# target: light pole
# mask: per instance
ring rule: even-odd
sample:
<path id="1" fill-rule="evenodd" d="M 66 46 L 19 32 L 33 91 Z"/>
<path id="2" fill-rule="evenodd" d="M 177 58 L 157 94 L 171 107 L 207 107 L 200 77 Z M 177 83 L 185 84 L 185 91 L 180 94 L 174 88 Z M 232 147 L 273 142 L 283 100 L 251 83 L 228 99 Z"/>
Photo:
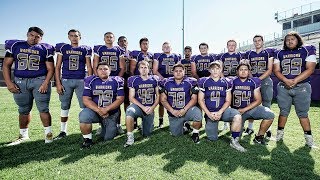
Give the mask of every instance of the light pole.
<path id="1" fill-rule="evenodd" d="M 185 38 L 184 33 L 184 0 L 182 0 L 182 57 L 184 57 L 184 36 Z"/>

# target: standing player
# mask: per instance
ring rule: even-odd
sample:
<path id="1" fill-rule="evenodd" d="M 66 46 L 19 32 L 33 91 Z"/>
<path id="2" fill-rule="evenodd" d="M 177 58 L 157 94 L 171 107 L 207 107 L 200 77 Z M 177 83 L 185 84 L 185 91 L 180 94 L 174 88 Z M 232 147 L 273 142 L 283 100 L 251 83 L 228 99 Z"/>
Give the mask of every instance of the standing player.
<path id="1" fill-rule="evenodd" d="M 200 90 L 198 96 L 198 103 L 205 113 L 206 125 L 205 129 L 209 140 L 214 141 L 218 140 L 218 122 L 221 120 L 225 122 L 232 122 L 231 131 L 232 138 L 230 142 L 230 146 L 235 149 L 241 152 L 247 151 L 239 143 L 239 138 L 241 130 L 242 125 L 242 121 L 240 113 L 236 110 L 229 107 L 231 104 L 231 97 L 232 81 L 221 76 L 222 71 L 220 62 L 216 61 L 217 62 L 212 62 L 209 66 L 209 70 L 211 73 L 210 77 L 204 77 L 199 79 L 198 84 Z"/>
<path id="2" fill-rule="evenodd" d="M 197 95 L 198 91 L 196 78 L 185 77 L 185 66 L 179 63 L 173 66 L 173 73 L 174 77 L 172 77 L 165 79 L 161 82 L 161 91 L 160 89 L 161 96 L 161 102 L 168 112 L 169 124 L 170 131 L 173 136 L 178 136 L 183 134 L 185 129 L 184 124 L 189 121 L 193 121 L 193 132 L 192 139 L 194 143 L 200 143 L 199 134 L 199 130 L 202 126 L 202 117 L 201 110 L 196 106 L 197 100 Z"/>
<path id="3" fill-rule="evenodd" d="M 39 27 L 29 27 L 26 41 L 20 40 L 7 40 L 5 43 L 6 53 L 3 66 L 3 76 L 8 89 L 13 95 L 15 101 L 18 106 L 19 116 L 20 135 L 19 135 L 18 139 L 7 145 L 9 146 L 16 145 L 29 140 L 28 128 L 31 118 L 30 112 L 33 105 L 33 100 L 34 98 L 39 112 L 41 120 L 45 130 L 45 143 L 49 143 L 53 141 L 53 138 L 51 130 L 51 115 L 49 111 L 49 106 L 51 91 L 50 79 L 53 77 L 54 71 L 54 61 L 53 57 L 54 53 L 54 47 L 48 44 L 40 43 L 44 33 Z M 11 67 L 14 62 L 14 82 L 11 81 Z"/>
<path id="4" fill-rule="evenodd" d="M 228 40 L 227 43 L 227 48 L 228 52 L 226 53 L 220 54 L 219 57 L 218 57 L 223 64 L 223 75 L 226 77 L 234 77 L 237 75 L 236 70 L 237 67 L 243 55 L 239 52 L 236 52 L 236 50 L 237 44 L 235 40 Z M 229 123 L 225 122 L 222 130 L 224 130 L 228 129 L 228 127 Z"/>
<path id="5" fill-rule="evenodd" d="M 70 41 L 70 44 L 62 43 L 57 44 L 55 48 L 57 53 L 57 58 L 55 70 L 55 77 L 57 93 L 59 94 L 59 98 L 61 103 L 61 125 L 60 134 L 53 139 L 56 140 L 66 137 L 67 133 L 67 124 L 69 113 L 70 108 L 73 95 L 73 92 L 75 92 L 77 96 L 80 108 L 85 108 L 82 101 L 82 97 L 84 86 L 84 79 L 86 75 L 86 67 L 88 72 L 88 76 L 92 76 L 92 71 L 91 60 L 92 50 L 90 47 L 83 45 L 79 45 L 81 34 L 78 30 L 72 29 L 68 33 L 68 37 Z M 61 75 L 61 69 L 62 71 L 62 78 Z"/>
<path id="6" fill-rule="evenodd" d="M 84 140 L 81 146 L 83 148 L 87 148 L 93 145 L 92 138 L 92 123 L 102 123 L 102 128 L 100 136 L 106 140 L 111 140 L 116 136 L 117 132 L 117 120 L 119 115 L 120 106 L 124 101 L 123 78 L 116 76 L 110 76 L 111 69 L 107 62 L 100 62 L 97 66 L 96 72 L 98 73 L 98 76 L 91 76 L 86 78 L 85 81 L 83 96 L 83 102 L 86 107 L 81 111 L 79 115 L 80 125 L 80 129 L 82 133 Z"/>
<path id="7" fill-rule="evenodd" d="M 165 78 L 172 77 L 173 75 L 173 66 L 179 62 L 181 58 L 179 55 L 171 53 L 171 46 L 169 42 L 164 42 L 162 46 L 162 49 L 163 53 L 159 54 L 155 54 L 154 58 L 153 69 L 153 74 L 158 76 L 161 80 Z M 162 104 L 160 102 L 159 109 L 159 128 L 162 128 L 163 126 L 163 122 L 164 108 Z"/>
<path id="8" fill-rule="evenodd" d="M 251 66 L 247 63 L 240 63 L 237 68 L 237 72 L 238 76 L 233 79 L 232 97 L 232 103 L 231 107 L 237 109 L 242 115 L 243 125 L 246 119 L 247 120 L 249 119 L 258 120 L 262 119 L 259 130 L 254 139 L 254 142 L 260 144 L 266 144 L 264 139 L 264 135 L 273 122 L 274 117 L 274 113 L 268 108 L 260 105 L 262 101 L 260 90 L 261 83 L 260 79 L 255 77 L 251 78 L 249 77 Z"/>
<path id="9" fill-rule="evenodd" d="M 211 55 L 208 54 L 209 47 L 208 44 L 204 43 L 201 43 L 199 46 L 200 55 L 197 55 L 192 58 L 191 63 L 191 72 L 193 77 L 197 79 L 201 78 L 202 77 L 206 77 L 210 76 L 210 72 L 208 70 L 209 64 L 214 61 L 215 61 L 215 56 Z"/>
<path id="10" fill-rule="evenodd" d="M 191 68 L 191 64 L 192 48 L 190 46 L 186 46 L 184 49 L 184 52 L 185 58 L 180 60 L 180 63 L 184 65 L 186 69 L 185 70 L 185 75 L 189 77 L 192 77 Z"/>
<path id="11" fill-rule="evenodd" d="M 94 74 L 97 75 L 96 68 L 97 70 L 97 63 L 106 61 L 111 71 L 110 76 L 118 76 L 122 77 L 124 76 L 125 68 L 125 59 L 123 50 L 122 50 L 117 46 L 113 46 L 113 44 L 115 40 L 114 34 L 112 32 L 108 32 L 104 34 L 104 37 L 105 45 L 100 45 L 94 46 L 94 53 L 93 66 Z M 124 131 L 122 129 L 120 122 L 121 118 L 120 119 L 121 115 L 120 114 L 118 121 L 117 128 L 118 126 L 118 133 L 123 135 Z"/>
<path id="12" fill-rule="evenodd" d="M 311 99 L 311 93 L 310 76 L 314 71 L 317 62 L 316 59 L 316 50 L 314 46 L 303 46 L 303 42 L 300 36 L 297 32 L 290 32 L 285 36 L 284 41 L 283 49 L 275 52 L 274 68 L 274 72 L 280 81 L 277 86 L 277 92 L 278 90 L 277 98 L 278 104 L 280 111 L 278 122 L 278 128 L 276 138 L 277 142 L 283 139 L 284 132 L 284 128 L 287 121 L 288 116 L 290 112 L 292 103 L 295 107 L 296 113 L 299 119 L 304 132 L 304 136 L 306 141 L 306 145 L 311 148 L 316 148 L 313 139 L 311 131 L 310 121 L 308 117 L 308 112 L 310 107 Z"/>
<path id="13" fill-rule="evenodd" d="M 246 52 L 244 59 L 247 59 L 252 68 L 251 73 L 253 77 L 258 77 L 261 81 L 261 85 L 262 105 L 269 108 L 270 110 L 273 97 L 273 82 L 270 76 L 272 72 L 274 49 L 269 48 L 265 49 L 263 47 L 264 43 L 263 38 L 263 36 L 259 35 L 255 35 L 253 39 L 253 43 L 255 47 L 255 50 L 251 50 Z M 244 134 L 250 135 L 254 133 L 253 128 L 253 120 L 249 120 L 248 127 L 245 131 Z M 266 134 L 269 139 L 271 136 L 271 130 L 269 129 Z"/>
<path id="14" fill-rule="evenodd" d="M 154 124 L 154 110 L 159 103 L 159 91 L 158 84 L 159 80 L 158 76 L 154 75 L 149 75 L 149 62 L 142 60 L 138 64 L 140 75 L 133 76 L 128 79 L 128 86 L 130 89 L 129 94 L 129 98 L 132 104 L 127 108 L 126 115 L 127 140 L 124 147 L 131 146 L 134 142 L 134 136 L 132 132 L 134 128 L 134 119 L 137 119 L 138 117 L 142 118 L 142 136 L 150 136 L 152 132 Z"/>
<path id="15" fill-rule="evenodd" d="M 149 73 L 152 74 L 153 57 L 153 54 L 149 52 L 148 53 L 149 45 L 149 40 L 146 38 L 141 38 L 139 42 L 140 47 L 141 51 L 135 50 L 130 53 L 130 69 L 131 75 L 138 75 L 140 74 L 138 65 L 139 63 L 139 62 L 143 61 L 143 60 L 148 62 L 149 64 Z"/>

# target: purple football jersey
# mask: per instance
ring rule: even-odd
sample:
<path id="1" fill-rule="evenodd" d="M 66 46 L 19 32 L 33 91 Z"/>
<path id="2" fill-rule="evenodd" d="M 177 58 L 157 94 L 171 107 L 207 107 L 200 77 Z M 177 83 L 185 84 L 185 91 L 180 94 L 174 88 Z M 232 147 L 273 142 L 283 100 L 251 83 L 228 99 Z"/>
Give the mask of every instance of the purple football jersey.
<path id="1" fill-rule="evenodd" d="M 151 106 L 154 104 L 156 97 L 156 87 L 158 87 L 159 83 L 159 77 L 155 75 L 149 75 L 148 79 L 147 80 L 143 80 L 140 76 L 136 75 L 138 76 L 133 76 L 129 77 L 128 82 L 128 87 L 130 88 L 134 88 L 135 90 L 135 99 L 137 99 L 142 105 L 147 106 Z"/>
<path id="2" fill-rule="evenodd" d="M 190 61 L 193 63 L 195 63 L 197 71 L 197 73 L 200 78 L 202 77 L 206 77 L 210 76 L 210 73 L 208 69 L 210 63 L 216 60 L 216 59 L 215 55 L 207 54 L 209 55 L 199 55 L 193 56 L 192 60 Z"/>
<path id="3" fill-rule="evenodd" d="M 63 43 L 57 43 L 55 49 L 56 49 L 56 53 L 62 55 L 62 78 L 67 79 L 84 79 L 85 75 L 86 59 L 86 57 L 91 57 L 92 53 L 92 51 L 91 47 L 83 45 L 77 47 L 73 47 L 69 44 Z"/>
<path id="4" fill-rule="evenodd" d="M 241 53 L 240 52 L 231 54 L 227 52 L 228 53 L 226 53 L 219 55 L 219 61 L 220 59 L 223 63 L 223 72 L 224 76 L 235 76 L 237 75 L 236 70 L 237 66 L 238 66 L 240 61 L 243 57 L 243 54 Z"/>
<path id="5" fill-rule="evenodd" d="M 206 106 L 210 112 L 216 112 L 220 110 L 223 105 L 226 101 L 226 95 L 228 90 L 229 92 L 232 88 L 232 80 L 225 78 L 221 78 L 217 81 L 215 81 L 210 77 L 203 77 L 198 80 L 198 84 L 199 88 L 204 94 L 204 98 Z"/>
<path id="6" fill-rule="evenodd" d="M 164 79 L 161 82 L 161 89 L 162 87 L 167 96 L 167 100 L 170 105 L 173 109 L 178 110 L 182 109 L 188 104 L 191 99 L 192 94 L 191 90 L 197 85 L 197 81 L 195 78 L 185 77 L 181 83 L 179 84 L 176 83 L 173 77 L 168 78 Z M 167 113 L 171 116 L 173 115 L 169 112 Z"/>
<path id="7" fill-rule="evenodd" d="M 34 45 L 30 45 L 26 42 L 28 41 L 18 40 L 9 40 L 5 41 L 5 47 L 6 51 L 12 54 L 14 59 L 14 75 L 15 77 L 26 78 L 33 78 L 47 75 L 46 61 L 51 57 L 54 56 L 54 47 L 50 45 L 45 43 L 41 43 Z"/>
<path id="8" fill-rule="evenodd" d="M 187 59 L 183 59 L 179 62 L 185 66 L 185 76 L 192 77 L 191 70 L 191 60 Z"/>
<path id="9" fill-rule="evenodd" d="M 251 71 L 252 76 L 255 77 L 260 77 L 266 71 L 267 71 L 269 63 L 269 58 L 273 57 L 275 49 L 271 48 L 267 48 L 258 53 L 254 50 L 247 51 L 244 57 L 244 59 L 248 59 L 252 68 Z"/>
<path id="10" fill-rule="evenodd" d="M 99 62 L 106 61 L 110 67 L 111 69 L 110 77 L 111 76 L 118 76 L 118 75 L 120 71 L 120 57 L 124 55 L 124 51 L 119 48 L 118 46 L 114 46 L 110 48 L 104 45 L 98 45 L 94 46 L 94 54 L 98 56 L 99 58 Z"/>
<path id="11" fill-rule="evenodd" d="M 155 59 L 153 60 L 158 61 L 158 72 L 165 78 L 172 77 L 173 75 L 173 66 L 179 62 L 181 58 L 179 55 L 175 54 L 171 54 L 169 55 L 162 53 Z"/>
<path id="12" fill-rule="evenodd" d="M 97 76 L 90 76 L 86 78 L 85 77 L 83 96 L 86 96 L 91 97 L 94 102 L 100 107 L 106 107 L 111 104 L 115 101 L 117 96 L 124 96 L 124 81 L 122 77 L 116 76 L 112 77 L 111 75 L 108 79 L 108 80 L 104 81 L 100 78 Z M 119 108 L 109 112 L 109 116 L 119 111 L 120 108 Z"/>
<path id="13" fill-rule="evenodd" d="M 137 51 L 135 50 L 130 53 L 131 60 L 132 59 L 137 62 L 136 67 L 134 73 L 134 75 L 140 75 L 138 68 L 138 63 L 144 60 L 148 62 L 149 64 L 150 72 L 148 73 L 152 74 L 153 60 L 153 54 L 148 52 L 146 53 L 148 54 L 145 54 L 141 51 Z"/>
<path id="14" fill-rule="evenodd" d="M 249 78 L 245 81 L 243 83 L 240 79 L 240 78 L 237 77 L 233 79 L 233 87 L 231 93 L 232 91 L 232 102 L 231 107 L 237 109 L 247 107 L 248 105 L 254 101 L 254 90 L 261 87 L 261 81 L 260 79 L 256 77 Z"/>
<path id="15" fill-rule="evenodd" d="M 122 53 L 125 58 L 125 72 L 128 74 L 130 74 L 130 61 L 129 59 L 131 51 L 119 46 L 117 46 L 122 52 Z"/>
<path id="16" fill-rule="evenodd" d="M 306 70 L 306 63 L 307 61 L 316 62 L 315 56 L 316 54 L 316 49 L 315 47 L 311 45 L 312 46 L 303 46 L 295 50 L 279 50 L 275 51 L 275 58 L 274 63 L 280 63 L 280 66 L 282 74 L 288 79 L 293 79 L 299 75 L 304 71 Z M 310 78 L 309 77 L 302 81 L 300 82 L 309 82 Z"/>

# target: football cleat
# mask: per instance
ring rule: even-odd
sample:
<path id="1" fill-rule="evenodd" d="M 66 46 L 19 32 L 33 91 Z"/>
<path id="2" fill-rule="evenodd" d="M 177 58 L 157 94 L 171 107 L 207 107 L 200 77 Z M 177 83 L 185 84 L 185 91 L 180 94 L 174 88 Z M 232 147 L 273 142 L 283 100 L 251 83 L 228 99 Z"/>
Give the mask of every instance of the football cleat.
<path id="1" fill-rule="evenodd" d="M 243 136 L 245 136 L 252 135 L 254 132 L 254 130 L 249 128 L 247 128 L 243 134 Z"/>
<path id="2" fill-rule="evenodd" d="M 191 137 L 193 141 L 195 144 L 199 144 L 200 142 L 199 133 L 193 133 Z"/>
<path id="3" fill-rule="evenodd" d="M 246 152 L 247 150 L 240 145 L 239 141 L 239 137 L 235 137 L 237 138 L 231 138 L 230 145 L 230 146 L 238 151 L 242 152 Z"/>
<path id="4" fill-rule="evenodd" d="M 30 140 L 30 138 L 28 137 L 22 137 L 21 133 L 18 138 L 12 142 L 6 145 L 7 146 L 14 146 L 25 142 Z"/>
<path id="5" fill-rule="evenodd" d="M 93 143 L 92 139 L 86 138 L 84 138 L 84 140 L 82 144 L 81 143 L 81 148 L 90 148 L 93 144 Z"/>
<path id="6" fill-rule="evenodd" d="M 57 135 L 54 139 L 53 137 L 53 140 L 59 140 L 66 137 L 67 136 L 66 132 L 61 131 L 58 136 Z"/>
<path id="7" fill-rule="evenodd" d="M 46 134 L 45 141 L 45 143 L 49 143 L 53 142 L 53 135 L 50 131 L 50 133 Z"/>
<path id="8" fill-rule="evenodd" d="M 256 144 L 267 145 L 267 143 L 266 143 L 263 135 L 257 136 L 257 134 L 253 140 L 254 143 Z"/>
<path id="9" fill-rule="evenodd" d="M 308 146 L 310 148 L 314 149 L 318 149 L 318 148 L 315 144 L 313 140 L 313 139 L 312 135 L 310 135 L 304 134 L 304 135 L 306 142 L 306 146 Z"/>
<path id="10" fill-rule="evenodd" d="M 127 139 L 125 145 L 124 143 L 124 147 L 128 147 L 133 145 L 134 143 L 134 136 L 132 135 L 128 136 L 127 135 Z"/>

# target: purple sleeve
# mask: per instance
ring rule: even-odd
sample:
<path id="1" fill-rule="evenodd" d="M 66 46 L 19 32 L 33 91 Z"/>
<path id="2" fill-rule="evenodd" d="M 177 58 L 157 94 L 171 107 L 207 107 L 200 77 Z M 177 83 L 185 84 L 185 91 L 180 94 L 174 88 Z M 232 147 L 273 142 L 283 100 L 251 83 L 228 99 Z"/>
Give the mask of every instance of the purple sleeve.
<path id="1" fill-rule="evenodd" d="M 259 88 L 260 86 L 261 88 L 261 80 L 259 78 L 255 77 L 253 77 L 252 80 L 254 81 L 255 85 L 255 89 Z"/>
<path id="2" fill-rule="evenodd" d="M 98 51 L 98 49 L 103 45 L 95 45 L 93 49 L 94 54 L 99 54 Z"/>
<path id="3" fill-rule="evenodd" d="M 275 50 L 277 49 L 271 48 L 267 48 L 266 50 L 269 55 L 269 59 L 270 57 L 274 57 L 275 55 Z"/>
<path id="4" fill-rule="evenodd" d="M 11 54 L 13 50 L 12 51 L 13 46 L 15 43 L 21 41 L 19 40 L 6 40 L 5 43 L 5 47 L 6 51 L 10 52 Z"/>
<path id="5" fill-rule="evenodd" d="M 116 80 L 118 84 L 117 91 L 117 96 L 124 96 L 124 79 L 122 77 L 116 76 L 115 79 Z"/>
<path id="6" fill-rule="evenodd" d="M 316 55 L 316 50 L 315 46 L 311 45 L 309 46 L 304 47 L 306 48 L 308 52 L 308 56 L 312 55 Z"/>
<path id="7" fill-rule="evenodd" d="M 191 83 L 192 87 L 197 86 L 197 80 L 195 78 L 191 78 L 190 76 L 189 81 Z"/>
<path id="8" fill-rule="evenodd" d="M 190 63 L 193 63 L 191 62 L 195 63 L 195 60 L 197 56 L 196 55 L 192 55 L 194 56 L 191 56 Z"/>
<path id="9" fill-rule="evenodd" d="M 42 44 L 47 50 L 47 54 L 46 58 L 53 57 L 55 53 L 55 48 L 51 45 L 46 43 L 42 43 Z"/>
<path id="10" fill-rule="evenodd" d="M 65 46 L 65 43 L 57 43 L 55 47 L 55 50 L 57 54 L 62 54 L 61 49 L 64 44 Z"/>
<path id="11" fill-rule="evenodd" d="M 96 76 L 90 76 L 84 79 L 84 87 L 83 96 L 93 97 L 91 96 L 93 96 L 92 91 L 91 83 L 95 77 Z"/>
<path id="12" fill-rule="evenodd" d="M 135 76 L 132 76 L 128 78 L 127 85 L 129 88 L 135 88 L 133 86 L 133 82 L 135 78 Z"/>
<path id="13" fill-rule="evenodd" d="M 239 60 L 246 59 L 246 52 L 239 52 L 240 58 L 241 59 Z"/>
<path id="14" fill-rule="evenodd" d="M 160 80 L 159 76 L 155 75 L 153 75 L 153 77 L 156 81 L 158 87 L 160 84 Z"/>
<path id="15" fill-rule="evenodd" d="M 154 60 L 157 60 L 158 62 L 159 55 L 160 57 L 161 53 L 154 53 Z"/>
<path id="16" fill-rule="evenodd" d="M 130 57 L 136 59 L 138 55 L 139 51 L 133 50 L 135 51 L 131 51 L 129 55 Z"/>
<path id="17" fill-rule="evenodd" d="M 222 54 L 217 54 L 216 57 L 217 60 L 221 60 Z"/>
<path id="18" fill-rule="evenodd" d="M 232 89 L 233 85 L 233 83 L 232 79 L 226 78 L 227 86 L 227 90 L 226 88 L 227 91 Z"/>
<path id="19" fill-rule="evenodd" d="M 207 78 L 208 77 L 203 77 L 198 80 L 198 85 L 199 89 L 203 92 L 205 91 L 204 84 L 204 83 Z"/>
<path id="20" fill-rule="evenodd" d="M 85 48 L 87 51 L 86 57 L 91 57 L 92 55 L 92 48 L 88 46 L 85 46 Z"/>

